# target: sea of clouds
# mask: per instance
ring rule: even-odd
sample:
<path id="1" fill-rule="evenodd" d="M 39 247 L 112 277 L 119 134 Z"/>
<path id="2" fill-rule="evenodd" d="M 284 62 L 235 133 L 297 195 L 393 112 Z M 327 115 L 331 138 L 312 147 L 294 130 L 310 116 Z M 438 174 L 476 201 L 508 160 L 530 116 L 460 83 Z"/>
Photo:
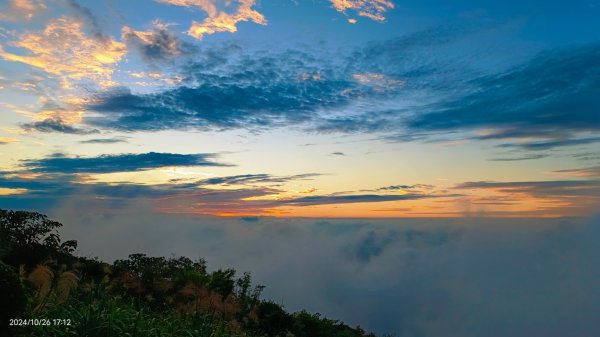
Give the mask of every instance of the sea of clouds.
<path id="1" fill-rule="evenodd" d="M 457 219 L 313 219 L 223 218 L 129 212 L 85 213 L 63 210 L 51 215 L 65 224 L 61 236 L 79 240 L 80 254 L 110 261 L 137 252 L 158 256 L 184 255 L 193 258 L 206 258 L 210 269 L 234 267 L 238 272 L 251 271 L 255 283 L 267 285 L 263 296 L 282 304 L 290 311 L 305 309 L 380 333 L 395 333 L 399 336 L 467 337 L 494 336 L 503 337 L 600 336 L 600 218 L 516 219 L 465 218 Z"/>

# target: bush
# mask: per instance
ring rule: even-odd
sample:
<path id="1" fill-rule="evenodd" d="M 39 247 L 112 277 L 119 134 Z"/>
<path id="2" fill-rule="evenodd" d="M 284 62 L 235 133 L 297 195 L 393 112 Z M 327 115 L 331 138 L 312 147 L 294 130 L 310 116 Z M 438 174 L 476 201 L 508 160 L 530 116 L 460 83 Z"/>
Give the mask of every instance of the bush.
<path id="1" fill-rule="evenodd" d="M 13 336 L 14 331 L 11 330 L 9 324 L 9 319 L 24 318 L 23 315 L 25 313 L 26 303 L 27 303 L 25 293 L 21 282 L 18 276 L 15 272 L 12 267 L 0 262 L 0 336 Z"/>

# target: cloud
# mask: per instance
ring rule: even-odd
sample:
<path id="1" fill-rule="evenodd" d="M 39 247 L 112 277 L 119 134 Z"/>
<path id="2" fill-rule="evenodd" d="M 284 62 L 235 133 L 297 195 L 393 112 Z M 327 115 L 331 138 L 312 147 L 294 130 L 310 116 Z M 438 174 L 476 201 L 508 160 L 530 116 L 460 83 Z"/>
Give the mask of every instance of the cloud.
<path id="1" fill-rule="evenodd" d="M 363 85 L 374 87 L 380 90 L 385 90 L 390 87 L 397 86 L 402 86 L 406 83 L 401 80 L 396 80 L 387 78 L 384 74 L 370 73 L 365 73 L 363 74 L 353 74 L 352 77 L 358 82 Z"/>
<path id="2" fill-rule="evenodd" d="M 3 6 L 4 8 L 0 7 L 0 21 L 17 21 L 22 19 L 31 20 L 35 16 L 47 9 L 47 7 L 44 0 L 8 0 L 8 6 Z"/>
<path id="3" fill-rule="evenodd" d="M 385 236 L 381 236 L 374 230 L 370 230 L 364 237 L 360 239 L 355 248 L 355 255 L 358 260 L 364 263 L 369 263 L 371 259 L 382 255 L 382 254 L 387 247 L 395 242 L 399 240 L 397 233 L 392 232 Z"/>
<path id="4" fill-rule="evenodd" d="M 24 191 L 17 195 L 0 197 L 0 208 L 30 208 L 51 211 L 63 203 L 76 201 L 82 211 L 113 210 L 117 212 L 134 204 L 145 212 L 171 213 L 220 216 L 252 216 L 273 214 L 273 209 L 280 206 L 271 200 L 261 200 L 252 198 L 260 198 L 282 192 L 279 190 L 263 187 L 228 189 L 218 189 L 206 188 L 194 183 L 184 184 L 153 184 L 87 182 L 72 175 L 79 173 L 100 173 L 119 172 L 126 169 L 130 171 L 139 170 L 157 166 L 172 165 L 173 161 L 167 163 L 160 163 L 121 165 L 117 167 L 115 163 L 111 163 L 102 168 L 63 169 L 62 163 L 55 165 L 33 178 L 13 173 L 0 175 L 0 188 L 19 189 Z M 177 163 L 184 166 L 188 163 Z"/>
<path id="5" fill-rule="evenodd" d="M 237 0 L 238 4 L 238 7 L 235 13 L 230 14 L 222 11 L 215 15 L 211 16 L 209 12 L 209 17 L 201 22 L 193 21 L 191 26 L 188 31 L 189 35 L 197 39 L 202 39 L 204 35 L 210 35 L 219 32 L 228 32 L 233 33 L 237 31 L 237 24 L 240 22 L 245 22 L 250 21 L 262 25 L 266 25 L 267 21 L 262 14 L 252 8 L 256 4 L 254 0 Z"/>
<path id="6" fill-rule="evenodd" d="M 18 140 L 14 138 L 12 138 L 0 137 L 0 145 L 3 145 L 18 142 Z"/>
<path id="7" fill-rule="evenodd" d="M 474 88 L 467 94 L 435 104 L 423 113 L 418 114 L 407 123 L 411 130 L 441 132 L 455 130 L 492 129 L 501 131 L 493 134 L 494 138 L 535 137 L 548 138 L 540 142 L 508 144 L 503 146 L 516 146 L 531 150 L 549 149 L 554 147 L 587 144 L 599 141 L 598 137 L 580 138 L 575 137 L 576 133 L 589 132 L 596 132 L 600 130 L 600 116 L 597 112 L 600 108 L 600 100 L 596 94 L 600 86 L 599 77 L 595 75 L 600 71 L 600 67 L 596 61 L 600 55 L 600 45 L 595 44 L 586 46 L 546 52 L 521 65 L 513 67 L 502 73 L 483 76 L 473 80 Z M 566 132 L 570 137 L 564 138 Z"/>
<path id="8" fill-rule="evenodd" d="M 532 56 L 526 53 L 510 53 L 519 56 L 502 66 L 491 68 L 485 63 L 496 62 L 491 58 L 486 61 L 475 59 L 473 55 L 497 55 L 501 50 L 477 50 L 479 44 L 472 41 L 485 37 L 492 39 L 505 27 L 454 27 L 450 26 L 425 30 L 390 40 L 369 44 L 353 51 L 346 66 L 347 74 L 352 76 L 365 87 L 370 81 L 388 79 L 403 84 L 397 87 L 383 86 L 388 91 L 377 96 L 377 87 L 370 86 L 372 91 L 363 91 L 360 100 L 351 100 L 344 108 L 348 113 L 323 118 L 315 122 L 317 132 L 374 133 L 389 141 L 431 141 L 442 137 L 496 141 L 509 139 L 510 143 L 500 147 L 514 147 L 529 150 L 545 150 L 563 146 L 589 145 L 600 141 L 593 135 L 600 130 L 600 120 L 596 112 L 600 106 L 600 100 L 594 94 L 600 86 L 596 74 L 599 70 L 595 60 L 600 53 L 600 46 L 595 44 L 545 51 Z M 472 67 L 464 67 L 464 59 L 469 59 Z M 477 134 L 471 137 L 470 132 Z"/>
<path id="9" fill-rule="evenodd" d="M 126 143 L 127 141 L 126 139 L 119 137 L 116 137 L 112 138 L 101 138 L 85 140 L 79 142 L 79 143 L 84 144 L 107 144 L 122 143 Z"/>
<path id="10" fill-rule="evenodd" d="M 306 173 L 308 174 L 303 174 L 287 176 L 276 176 L 268 174 L 249 174 L 230 176 L 209 178 L 196 182 L 200 185 L 241 185 L 261 183 L 283 183 L 295 180 L 309 180 L 316 176 L 320 176 L 322 174 L 312 173 Z"/>
<path id="11" fill-rule="evenodd" d="M 218 10 L 214 0 L 156 0 L 157 2 L 172 5 L 186 7 L 190 8 L 195 7 L 199 8 L 205 12 L 210 16 L 217 16 Z"/>
<path id="12" fill-rule="evenodd" d="M 36 173 L 60 173 L 64 174 L 83 173 L 102 173 L 138 171 L 170 166 L 229 166 L 229 165 L 213 161 L 218 156 L 212 153 L 202 154 L 180 154 L 148 152 L 150 153 L 132 154 L 125 154 L 103 155 L 95 157 L 69 157 L 62 154 L 56 154 L 52 156 L 39 159 L 22 160 L 21 162 L 27 172 Z"/>
<path id="13" fill-rule="evenodd" d="M 596 211 L 600 201 L 600 180 L 558 180 L 554 181 L 528 181 L 506 182 L 467 182 L 459 184 L 453 188 L 465 191 L 470 190 L 469 197 L 464 197 L 464 202 L 472 205 L 479 203 L 483 205 L 493 201 L 498 205 L 505 204 L 512 207 L 500 207 L 493 212 L 499 215 L 520 215 L 525 217 L 528 213 L 532 216 L 565 216 L 570 215 L 574 216 L 589 215 Z M 481 198 L 482 194 L 486 195 L 487 201 Z"/>
<path id="14" fill-rule="evenodd" d="M 362 195 L 332 195 L 308 196 L 297 198 L 281 200 L 280 203 L 284 204 L 302 206 L 325 205 L 338 204 L 361 203 L 380 202 L 404 200 L 414 200 L 427 198 L 446 197 L 442 195 L 438 196 L 434 195 L 414 194 L 390 195 L 364 194 Z"/>
<path id="15" fill-rule="evenodd" d="M 232 3 L 238 6 L 232 14 L 228 12 L 218 8 L 215 1 L 211 0 L 156 0 L 159 2 L 179 6 L 188 7 L 196 7 L 204 11 L 208 17 L 201 22 L 193 21 L 188 31 L 189 35 L 197 39 L 202 39 L 205 35 L 209 35 L 221 32 L 226 32 L 235 33 L 237 30 L 237 25 L 241 22 L 252 22 L 262 25 L 266 25 L 267 21 L 262 14 L 253 8 L 256 4 L 256 0 L 236 0 L 225 2 L 225 7 L 231 7 Z"/>
<path id="16" fill-rule="evenodd" d="M 95 157 L 69 157 L 59 154 L 41 159 L 21 161 L 23 170 L 0 173 L 0 188 L 19 189 L 24 190 L 21 194 L 1 199 L 0 205 L 26 207 L 49 207 L 44 209 L 51 210 L 56 204 L 74 200 L 87 210 L 100 209 L 121 208 L 133 203 L 142 202 L 137 206 L 153 212 L 226 216 L 268 216 L 285 214 L 287 208 L 324 205 L 383 202 L 450 197 L 457 195 L 425 194 L 418 192 L 399 195 L 359 194 L 307 195 L 307 192 L 290 192 L 279 188 L 282 183 L 310 179 L 319 175 L 310 173 L 287 176 L 274 176 L 263 174 L 231 176 L 194 181 L 172 181 L 168 183 L 143 184 L 131 183 L 105 183 L 81 178 L 80 174 L 90 174 L 120 172 L 132 172 L 168 166 L 223 166 L 224 164 L 214 162 L 209 155 L 182 155 L 149 153 L 145 154 L 106 155 Z M 231 187 L 225 189 L 221 186 Z"/>
<path id="17" fill-rule="evenodd" d="M 558 180 L 554 181 L 530 181 L 508 182 L 487 182 L 483 181 L 477 182 L 467 182 L 459 184 L 454 188 L 461 189 L 495 189 L 506 192 L 517 193 L 526 193 L 539 196 L 600 196 L 600 181 L 590 180 Z"/>
<path id="18" fill-rule="evenodd" d="M 320 80 L 303 79 L 302 75 L 313 70 L 317 72 L 315 57 L 309 53 L 294 51 L 287 51 L 280 54 L 263 56 L 255 55 L 249 56 L 239 55 L 238 61 L 225 65 L 219 65 L 219 75 L 201 63 L 186 67 L 186 78 L 178 87 L 147 94 L 136 94 L 125 88 L 116 89 L 99 94 L 86 108 L 100 114 L 86 119 L 87 123 L 108 128 L 126 130 L 197 129 L 223 129 L 238 128 L 257 129 L 295 124 L 313 119 L 317 111 L 343 105 L 353 97 L 360 95 L 362 90 L 355 82 L 338 76 L 334 70 L 328 71 L 328 77 Z"/>
<path id="19" fill-rule="evenodd" d="M 342 152 L 333 152 L 329 155 L 340 156 L 346 156 L 346 154 Z"/>
<path id="20" fill-rule="evenodd" d="M 549 156 L 548 154 L 533 154 L 529 155 L 525 155 L 520 157 L 512 157 L 494 158 L 488 160 L 492 161 L 516 161 L 533 160 L 545 158 Z"/>
<path id="21" fill-rule="evenodd" d="M 35 131 L 46 133 L 50 133 L 53 132 L 69 134 L 86 135 L 92 134 L 99 133 L 99 131 L 95 129 L 86 129 L 75 127 L 71 125 L 65 123 L 60 119 L 55 119 L 49 118 L 43 120 L 29 123 L 25 123 L 20 126 L 25 130 L 30 131 L 36 130 Z"/>
<path id="22" fill-rule="evenodd" d="M 572 154 L 572 157 L 582 161 L 596 161 L 600 160 L 600 154 L 591 152 L 586 152 L 582 153 Z"/>
<path id="23" fill-rule="evenodd" d="M 63 86 L 70 86 L 72 81 L 85 80 L 97 81 L 101 86 L 109 86 L 113 84 L 111 77 L 115 69 L 116 64 L 121 60 L 126 53 L 126 46 L 122 43 L 109 38 L 88 37 L 83 31 L 84 21 L 69 17 L 61 17 L 49 21 L 42 32 L 27 32 L 19 35 L 19 40 L 9 43 L 15 47 L 25 51 L 30 55 L 23 55 L 6 52 L 0 45 L 0 57 L 8 61 L 20 62 L 41 69 L 50 74 L 59 76 Z"/>
<path id="24" fill-rule="evenodd" d="M 417 184 L 413 185 L 393 185 L 382 187 L 376 190 L 383 191 L 399 191 L 403 190 L 422 189 L 433 189 L 434 187 L 433 185 L 425 184 Z"/>
<path id="25" fill-rule="evenodd" d="M 372 115 L 367 114 L 359 116 L 343 117 L 329 118 L 318 120 L 312 128 L 315 131 L 322 133 L 374 133 L 385 132 L 395 128 L 397 123 L 391 122 L 375 113 Z"/>
<path id="26" fill-rule="evenodd" d="M 559 175 L 577 177 L 600 177 L 600 166 L 594 166 L 596 167 L 591 167 L 575 169 L 568 169 L 551 171 L 550 173 Z"/>
<path id="27" fill-rule="evenodd" d="M 437 195 L 415 194 L 393 195 L 378 195 L 374 194 L 364 195 L 319 195 L 295 197 L 262 198 L 280 195 L 286 191 L 263 187 L 257 187 L 229 190 L 198 188 L 196 184 L 180 185 L 191 188 L 186 193 L 174 194 L 161 201 L 157 208 L 164 212 L 170 213 L 205 214 L 224 216 L 264 216 L 285 214 L 281 212 L 281 207 L 301 207 L 325 205 L 361 203 L 372 203 L 407 200 L 413 200 L 455 196 L 453 195 Z"/>
<path id="28" fill-rule="evenodd" d="M 92 30 L 93 33 L 96 37 L 102 39 L 107 37 L 103 34 L 101 25 L 97 17 L 86 7 L 81 5 L 75 0 L 66 0 L 67 6 L 77 13 L 79 17 L 83 19 Z"/>
<path id="29" fill-rule="evenodd" d="M 144 60 L 152 62 L 171 60 L 176 57 L 189 54 L 194 50 L 194 46 L 181 40 L 170 31 L 168 24 L 164 24 L 158 21 L 154 21 L 149 31 L 137 31 L 128 26 L 122 27 L 122 39 L 139 53 Z"/>
<path id="30" fill-rule="evenodd" d="M 366 17 L 376 21 L 383 21 L 386 19 L 383 15 L 387 10 L 395 8 L 392 1 L 386 0 L 330 0 L 333 6 L 333 8 L 339 12 L 346 14 L 348 10 L 356 11 L 359 16 Z M 352 18 L 348 21 L 353 24 L 357 21 Z"/>
<path id="31" fill-rule="evenodd" d="M 192 63 L 181 65 L 179 81 L 172 86 L 151 92 L 137 93 L 127 88 L 114 88 L 97 93 L 87 101 L 85 108 L 93 114 L 86 114 L 84 122 L 96 127 L 129 131 L 153 131 L 169 129 L 218 130 L 240 128 L 256 131 L 283 126 L 299 127 L 308 132 L 327 133 L 373 133 L 388 141 L 432 141 L 437 139 L 458 137 L 488 141 L 511 140 L 499 147 L 543 150 L 563 146 L 589 145 L 600 141 L 593 134 L 600 129 L 595 94 L 599 84 L 593 74 L 596 70 L 595 57 L 600 49 L 597 45 L 574 47 L 542 53 L 536 57 L 494 68 L 465 69 L 463 61 L 479 54 L 496 55 L 488 50 L 483 52 L 473 47 L 472 39 L 485 37 L 503 27 L 440 27 L 386 41 L 369 44 L 332 57 L 324 51 L 300 51 L 291 49 L 279 53 L 268 51 L 245 53 L 233 44 L 222 48 L 197 50 Z M 170 36 L 147 44 L 139 33 L 149 33 L 158 39 L 154 31 L 142 32 L 131 30 L 131 39 L 138 41 L 141 49 L 156 45 L 156 57 L 168 57 L 176 50 Z M 208 2 L 181 0 L 176 5 L 200 8 L 200 2 L 208 12 Z M 522 160 L 538 158 L 525 156 L 507 159 Z M 472 61 L 487 64 L 495 59 L 479 60 Z M 461 50 L 460 55 L 448 54 L 450 50 Z M 479 133 L 472 137 L 464 133 Z"/>
<path id="32" fill-rule="evenodd" d="M 86 107 L 97 114 L 86 121 L 97 126 L 126 130 L 197 129 L 219 129 L 236 128 L 257 129 L 281 126 L 301 126 L 308 132 L 329 133 L 375 133 L 390 141 L 422 141 L 470 130 L 476 127 L 462 124 L 441 130 L 416 124 L 417 120 L 438 110 L 475 92 L 481 91 L 478 86 L 482 72 L 464 68 L 464 62 L 470 55 L 448 56 L 448 52 L 465 49 L 465 53 L 480 54 L 469 42 L 476 35 L 489 36 L 499 27 L 440 27 L 376 43 L 333 55 L 323 51 L 289 49 L 284 52 L 260 51 L 245 53 L 235 44 L 216 49 L 206 48 L 194 54 L 196 61 L 181 68 L 181 73 L 184 77 L 177 87 L 146 94 L 136 94 L 125 88 L 102 92 Z M 514 68 L 528 68 L 529 63 Z M 491 122 L 476 128 L 489 127 Z M 501 76 L 492 72 L 491 78 Z"/>
<path id="33" fill-rule="evenodd" d="M 250 222 L 237 218 L 223 218 L 139 212 L 135 203 L 117 212 L 82 212 L 74 201 L 54 210 L 53 217 L 65 224 L 61 236 L 78 240 L 83 254 L 111 261 L 139 251 L 154 256 L 181 255 L 207 259 L 209 269 L 231 266 L 240 272 L 251 271 L 255 283 L 266 285 L 263 296 L 281 303 L 290 311 L 306 309 L 379 334 L 394 333 L 400 337 L 429 336 L 487 336 L 491 337 L 520 336 L 540 337 L 553 336 L 585 337 L 599 335 L 600 325 L 595 315 L 600 309 L 600 291 L 597 286 L 600 269 L 597 262 L 600 252 L 598 219 L 563 218 L 559 219 L 399 219 L 376 220 L 356 219 L 293 219 L 253 218 Z"/>
<path id="34" fill-rule="evenodd" d="M 542 141 L 526 142 L 510 143 L 506 143 L 498 145 L 498 147 L 505 148 L 513 148 L 515 147 L 533 151 L 546 150 L 559 147 L 586 145 L 600 142 L 600 137 L 589 137 L 585 138 L 579 138 L 561 139 Z"/>

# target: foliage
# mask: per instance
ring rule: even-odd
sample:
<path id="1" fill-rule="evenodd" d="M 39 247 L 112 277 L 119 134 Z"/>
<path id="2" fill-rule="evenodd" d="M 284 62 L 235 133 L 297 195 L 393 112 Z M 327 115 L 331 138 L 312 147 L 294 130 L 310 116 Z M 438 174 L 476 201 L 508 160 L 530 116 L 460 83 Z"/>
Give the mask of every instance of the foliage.
<path id="1" fill-rule="evenodd" d="M 0 259 L 6 263 L 15 266 L 23 264 L 28 267 L 31 267 L 41 263 L 48 259 L 62 260 L 71 257 L 77 246 L 77 242 L 73 240 L 62 242 L 58 230 L 63 225 L 56 221 L 51 220 L 45 215 L 36 212 L 0 210 Z"/>
<path id="2" fill-rule="evenodd" d="M 87 292 L 81 290 L 63 305 L 56 305 L 43 312 L 36 315 L 41 318 L 52 317 L 70 318 L 70 325 L 42 326 L 28 326 L 22 331 L 24 336 L 35 336 L 56 337 L 69 335 L 74 336 L 100 337 L 109 336 L 146 336 L 150 337 L 183 336 L 190 337 L 201 336 L 229 337 L 234 335 L 228 332 L 225 322 L 213 319 L 210 315 L 182 316 L 174 312 L 164 313 L 157 313 L 142 305 L 137 304 L 135 300 L 125 297 L 115 296 L 99 285 Z"/>
<path id="3" fill-rule="evenodd" d="M 7 318 L 48 318 L 69 319 L 72 325 L 28 326 L 18 328 L 18 336 L 180 336 L 243 337 L 371 337 L 359 328 L 352 328 L 342 323 L 302 311 L 291 315 L 279 304 L 259 299 L 264 286 L 253 286 L 250 274 L 246 272 L 237 278 L 235 269 L 220 269 L 209 272 L 203 259 L 194 261 L 186 257 L 170 258 L 133 254 L 126 259 L 118 260 L 111 265 L 96 259 L 77 257 L 73 255 L 78 243 L 74 241 L 62 242 L 58 230 L 63 225 L 41 214 L 33 212 L 0 210 L 0 260 L 14 267 L 2 264 L 0 270 L 0 285 L 3 295 L 1 304 L 3 325 Z M 25 292 L 13 268 L 18 268 L 27 288 Z M 30 311 L 25 313 L 25 302 L 30 303 Z M 0 336 L 9 335 L 7 331 L 1 331 Z"/>
<path id="4" fill-rule="evenodd" d="M 15 272 L 12 267 L 0 262 L 0 294 L 2 295 L 0 298 L 0 336 L 11 336 L 13 332 L 8 325 L 9 319 L 22 318 L 26 307 L 26 298 L 24 290 L 20 280 L 18 276 Z"/>
<path id="5" fill-rule="evenodd" d="M 365 331 L 358 327 L 354 329 L 338 321 L 325 318 L 318 314 L 311 314 L 305 311 L 301 311 L 294 314 L 294 323 L 293 332 L 296 337 L 327 337 L 331 336 L 346 337 L 358 337 L 365 336 Z M 366 336 L 375 336 L 370 334 Z"/>
<path id="6" fill-rule="evenodd" d="M 258 316 L 256 322 L 251 326 L 261 335 L 271 337 L 279 336 L 284 332 L 288 332 L 292 330 L 294 320 L 292 315 L 291 315 L 284 310 L 282 306 L 271 301 L 263 301 L 258 306 Z"/>

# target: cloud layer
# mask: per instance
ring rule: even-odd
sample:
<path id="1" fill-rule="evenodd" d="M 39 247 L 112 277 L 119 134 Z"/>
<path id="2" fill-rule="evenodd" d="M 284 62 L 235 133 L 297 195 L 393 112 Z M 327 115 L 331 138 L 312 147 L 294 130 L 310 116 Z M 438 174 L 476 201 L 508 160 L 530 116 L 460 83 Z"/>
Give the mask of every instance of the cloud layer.
<path id="1" fill-rule="evenodd" d="M 600 67 L 596 61 L 600 55 L 600 45 L 591 45 L 583 47 L 547 52 L 521 65 L 499 74 L 484 76 L 474 80 L 474 89 L 472 93 L 435 105 L 433 109 L 417 116 L 411 120 L 408 126 L 414 130 L 439 131 L 474 129 L 490 129 L 497 130 L 482 137 L 486 139 L 521 138 L 544 135 L 554 141 L 538 143 L 526 143 L 519 145 L 531 149 L 547 149 L 552 147 L 599 142 L 598 136 L 583 140 L 569 138 L 576 132 L 597 132 L 600 128 L 600 100 L 595 93 L 600 89 Z"/>
<path id="2" fill-rule="evenodd" d="M 206 69 L 206 64 L 192 64 L 187 67 L 187 78 L 182 86 L 149 94 L 136 94 L 126 89 L 108 91 L 96 97 L 88 109 L 100 113 L 101 117 L 87 117 L 87 123 L 104 127 L 128 130 L 146 130 L 204 128 L 257 128 L 291 124 L 309 120 L 318 110 L 341 105 L 360 92 L 353 81 L 339 78 L 333 73 L 316 78 L 304 76 L 312 73 L 319 74 L 316 68 L 309 61 L 315 57 L 304 52 L 289 51 L 282 54 L 254 58 L 243 56 L 240 61 L 227 66 L 226 72 L 216 75 L 212 69 Z"/>
<path id="3" fill-rule="evenodd" d="M 598 221 L 586 219 L 529 220 L 517 219 L 504 220 L 492 219 L 319 220 L 253 218 L 248 220 L 190 217 L 178 215 L 157 216 L 140 213 L 81 213 L 64 206 L 55 216 L 66 223 L 64 236 L 78 239 L 84 253 L 111 260 L 139 251 L 155 255 L 184 255 L 194 258 L 205 257 L 211 268 L 234 266 L 239 272 L 252 271 L 255 282 L 266 285 L 265 296 L 282 303 L 290 310 L 308 309 L 379 333 L 394 332 L 400 337 L 429 336 L 524 336 L 531 337 L 562 336 L 585 337 L 600 333 L 600 325 L 594 315 L 599 311 L 600 295 L 596 284 L 600 271 L 596 262 L 600 254 L 598 239 Z"/>
<path id="4" fill-rule="evenodd" d="M 254 128 L 305 125 L 307 130 L 322 133 L 376 133 L 389 141 L 429 140 L 442 137 L 495 141 L 509 140 L 498 148 L 512 148 L 530 151 L 591 144 L 600 141 L 592 134 L 600 130 L 600 121 L 596 112 L 600 107 L 596 93 L 600 85 L 596 60 L 600 54 L 600 47 L 596 44 L 543 52 L 537 56 L 495 71 L 466 68 L 459 56 L 441 57 L 445 53 L 468 44 L 477 35 L 495 34 L 495 27 L 478 31 L 468 27 L 441 27 L 382 42 L 374 43 L 337 56 L 334 63 L 330 56 L 320 52 L 288 50 L 282 53 L 258 52 L 247 54 L 234 47 L 215 53 L 205 50 L 196 54 L 203 62 L 190 62 L 184 69 L 185 77 L 179 86 L 146 94 L 136 94 L 125 88 L 104 92 L 95 97 L 86 108 L 99 114 L 87 118 L 87 122 L 100 127 L 133 130 Z"/>

